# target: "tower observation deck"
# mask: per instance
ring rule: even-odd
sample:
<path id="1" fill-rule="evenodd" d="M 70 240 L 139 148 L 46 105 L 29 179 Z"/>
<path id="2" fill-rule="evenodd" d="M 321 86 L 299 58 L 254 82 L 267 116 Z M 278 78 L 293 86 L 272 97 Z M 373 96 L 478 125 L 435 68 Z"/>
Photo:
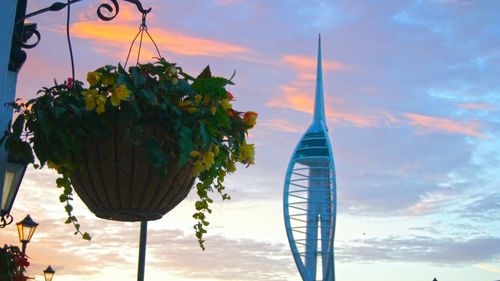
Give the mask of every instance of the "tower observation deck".
<path id="1" fill-rule="evenodd" d="M 328 134 L 325 117 L 322 70 L 321 38 L 319 38 L 318 47 L 316 88 L 314 113 L 313 122 L 304 134 L 293 152 L 287 171 L 284 184 L 284 196 L 283 203 L 286 232 L 294 259 L 303 281 L 335 281 L 334 258 L 334 240 L 336 217 L 336 181 L 333 154 Z"/>

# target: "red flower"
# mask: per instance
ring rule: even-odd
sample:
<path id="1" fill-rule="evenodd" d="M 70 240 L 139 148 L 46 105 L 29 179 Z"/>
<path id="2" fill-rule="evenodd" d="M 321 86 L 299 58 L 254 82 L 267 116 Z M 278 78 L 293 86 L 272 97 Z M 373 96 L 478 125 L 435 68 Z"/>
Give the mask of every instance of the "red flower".
<path id="1" fill-rule="evenodd" d="M 66 86 L 68 89 L 72 89 L 74 82 L 72 77 L 69 77 L 66 82 Z"/>
<path id="2" fill-rule="evenodd" d="M 253 128 L 255 126 L 257 117 L 258 115 L 257 113 L 252 111 L 249 111 L 244 114 L 243 123 L 247 125 L 249 128 Z"/>
<path id="3" fill-rule="evenodd" d="M 234 99 L 234 97 L 231 92 L 227 91 L 226 90 L 227 98 L 229 101 L 230 101 Z"/>
<path id="4" fill-rule="evenodd" d="M 19 273 L 21 274 L 16 275 L 14 281 L 27 281 L 28 278 L 26 276 L 25 277 L 23 273 Z"/>

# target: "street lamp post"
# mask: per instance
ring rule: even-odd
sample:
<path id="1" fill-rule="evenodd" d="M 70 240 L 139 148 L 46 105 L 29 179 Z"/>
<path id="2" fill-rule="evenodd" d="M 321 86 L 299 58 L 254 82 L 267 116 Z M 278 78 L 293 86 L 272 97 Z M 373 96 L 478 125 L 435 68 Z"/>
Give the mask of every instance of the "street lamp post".
<path id="1" fill-rule="evenodd" d="M 29 214 L 23 220 L 17 223 L 17 227 L 19 236 L 19 239 L 22 244 L 22 253 L 25 254 L 26 250 L 27 243 L 29 243 L 38 225 L 39 224 L 34 221 L 33 221 Z"/>
<path id="2" fill-rule="evenodd" d="M 0 133 L 7 129 L 9 121 L 12 117 L 12 110 L 8 107 L 4 104 L 10 102 L 15 99 L 15 83 L 13 83 L 13 75 L 9 68 L 9 65 L 12 40 L 0 40 Z M 0 38 L 13 38 L 14 26 L 18 1 L 1 1 L 0 6 L 0 17 L 2 20 L 2 24 L 0 24 Z M 4 147 L 0 145 L 0 188 L 4 188 L 4 180 L 7 163 L 8 154 Z M 4 200 L 3 198 L 5 193 L 2 189 L 0 193 L 0 198 L 3 204 Z M 2 214 L 2 218 L 5 218 L 5 214 Z"/>
<path id="3" fill-rule="evenodd" d="M 52 281 L 53 275 L 54 277 L 55 272 L 50 265 L 42 272 L 44 273 L 44 277 L 45 281 Z"/>

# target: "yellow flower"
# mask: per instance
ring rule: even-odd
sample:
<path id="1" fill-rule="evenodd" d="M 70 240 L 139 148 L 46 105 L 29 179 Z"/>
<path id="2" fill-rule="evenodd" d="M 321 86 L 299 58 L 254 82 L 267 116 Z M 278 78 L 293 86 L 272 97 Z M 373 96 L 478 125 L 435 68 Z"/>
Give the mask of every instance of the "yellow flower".
<path id="1" fill-rule="evenodd" d="M 102 83 L 106 85 L 111 85 L 115 83 L 115 78 L 113 74 L 109 73 L 105 73 L 102 77 Z"/>
<path id="2" fill-rule="evenodd" d="M 211 101 L 211 97 L 207 95 L 206 94 L 203 98 L 203 102 L 206 104 L 207 104 Z"/>
<path id="3" fill-rule="evenodd" d="M 201 175 L 199 174 L 205 170 L 204 167 L 203 162 L 199 160 L 196 160 L 193 166 L 193 167 L 194 172 L 195 176 Z"/>
<path id="4" fill-rule="evenodd" d="M 215 115 L 216 111 L 216 107 L 214 106 L 212 106 L 210 110 L 211 114 L 214 115 Z"/>
<path id="5" fill-rule="evenodd" d="M 202 154 L 198 151 L 194 150 L 190 152 L 190 156 L 193 157 L 198 157 Z"/>
<path id="6" fill-rule="evenodd" d="M 88 72 L 87 77 L 87 81 L 91 84 L 89 85 L 93 86 L 97 84 L 98 84 L 101 77 L 102 76 L 101 73 L 94 71 L 96 72 Z"/>
<path id="7" fill-rule="evenodd" d="M 202 101 L 203 97 L 203 96 L 199 94 L 195 96 L 195 101 L 196 103 L 200 103 Z"/>
<path id="8" fill-rule="evenodd" d="M 214 159 L 215 154 L 214 153 L 209 151 L 205 155 L 204 153 L 203 161 L 206 166 L 206 169 L 209 169 L 214 163 L 215 162 Z"/>
<path id="9" fill-rule="evenodd" d="M 120 85 L 114 89 L 111 94 L 111 102 L 114 107 L 119 106 L 121 101 L 124 100 L 125 100 L 129 97 L 130 93 L 130 92 L 126 86 L 124 85 Z"/>
<path id="10" fill-rule="evenodd" d="M 197 111 L 197 108 L 192 105 L 194 104 L 190 101 L 186 100 L 181 100 L 178 105 L 181 109 L 190 113 L 193 113 Z"/>
<path id="11" fill-rule="evenodd" d="M 105 112 L 106 97 L 103 95 L 98 95 L 96 99 L 96 104 L 97 104 L 96 108 L 96 112 L 99 114 Z"/>
<path id="12" fill-rule="evenodd" d="M 233 161 L 229 161 L 228 164 L 227 168 L 227 172 L 232 173 L 235 171 L 236 171 L 235 163 Z"/>
<path id="13" fill-rule="evenodd" d="M 220 149 L 219 151 L 219 146 L 217 145 L 212 144 L 211 147 L 211 149 L 209 149 L 215 153 L 215 155 L 219 155 Z"/>
<path id="14" fill-rule="evenodd" d="M 223 99 L 221 102 L 221 106 L 224 110 L 228 111 L 227 110 L 232 108 L 232 106 L 230 102 L 226 99 Z"/>
<path id="15" fill-rule="evenodd" d="M 96 99 L 97 91 L 94 89 L 89 89 L 91 90 L 86 90 L 82 91 L 82 94 L 84 98 L 86 111 L 87 110 L 90 111 L 94 109 L 96 106 Z"/>
<path id="16" fill-rule="evenodd" d="M 239 148 L 239 153 L 237 159 L 240 162 L 244 164 L 254 164 L 254 156 L 255 152 L 254 148 L 254 144 L 249 144 L 243 143 Z"/>
<path id="17" fill-rule="evenodd" d="M 51 161 L 47 161 L 47 166 L 48 168 L 57 170 L 61 167 L 60 166 L 56 164 Z"/>
<path id="18" fill-rule="evenodd" d="M 169 74 L 172 75 L 176 75 L 177 73 L 177 69 L 173 66 L 171 66 L 169 70 Z"/>

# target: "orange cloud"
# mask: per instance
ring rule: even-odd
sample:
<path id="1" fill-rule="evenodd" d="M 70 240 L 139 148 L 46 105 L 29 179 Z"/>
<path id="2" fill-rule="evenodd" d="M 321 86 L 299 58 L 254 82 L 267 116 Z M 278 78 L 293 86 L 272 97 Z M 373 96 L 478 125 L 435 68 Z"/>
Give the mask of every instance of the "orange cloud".
<path id="1" fill-rule="evenodd" d="M 288 108 L 302 112 L 312 114 L 314 109 L 314 95 L 303 92 L 301 88 L 296 86 L 283 85 L 279 87 L 284 96 L 279 98 L 273 99 L 266 103 L 266 106 Z M 378 120 L 374 117 L 330 110 L 331 106 L 326 106 L 325 113 L 329 120 L 334 123 L 345 122 L 350 123 L 357 127 L 373 127 L 377 125 Z M 342 103 L 342 100 L 334 100 L 339 103 Z M 333 101 L 328 103 L 330 104 L 334 102 Z"/>
<path id="2" fill-rule="evenodd" d="M 447 118 L 435 117 L 417 114 L 411 113 L 405 113 L 404 116 L 409 120 L 412 125 L 428 130 L 449 133 L 461 134 L 469 136 L 476 137 L 484 138 L 486 137 L 479 129 L 481 124 L 474 122 L 458 122 Z"/>
<path id="3" fill-rule="evenodd" d="M 312 114 L 314 109 L 314 96 L 313 91 L 315 87 L 316 71 L 316 58 L 312 57 L 296 55 L 286 55 L 282 57 L 282 61 L 293 68 L 296 72 L 296 79 L 285 85 L 281 85 L 279 89 L 282 95 L 266 102 L 266 106 L 275 107 L 288 108 L 302 112 Z M 329 120 L 334 123 L 345 122 L 352 124 L 357 127 L 372 127 L 377 125 L 377 121 L 374 117 L 355 114 L 351 113 L 334 111 L 330 109 L 333 102 L 340 103 L 345 102 L 339 98 L 330 98 L 326 97 L 326 115 Z M 346 70 L 351 68 L 343 63 L 331 61 L 323 61 L 323 70 Z"/>
<path id="4" fill-rule="evenodd" d="M 299 111 L 307 113 L 313 113 L 314 105 L 314 100 L 313 95 L 304 93 L 303 90 L 295 86 L 285 85 L 280 85 L 280 91 L 282 92 L 283 96 L 279 98 L 273 99 L 267 102 L 266 105 L 272 107 L 279 107 L 290 108 Z"/>
<path id="5" fill-rule="evenodd" d="M 288 108 L 299 111 L 312 114 L 314 109 L 314 96 L 313 92 L 315 87 L 317 59 L 315 57 L 296 55 L 283 55 L 282 62 L 293 69 L 296 73 L 296 79 L 292 81 L 288 84 L 279 86 L 281 95 L 268 101 L 265 106 Z M 350 113 L 333 111 L 329 109 L 333 102 L 343 103 L 343 100 L 336 98 L 333 99 L 326 97 L 326 116 L 333 122 L 347 122 L 359 127 L 375 126 L 377 122 L 373 117 L 354 114 Z M 342 63 L 329 60 L 323 60 L 322 65 L 324 71 L 343 71 L 351 69 L 351 67 Z"/>
<path id="6" fill-rule="evenodd" d="M 167 50 L 178 54 L 192 56 L 201 56 L 224 57 L 230 54 L 239 54 L 248 52 L 247 48 L 233 44 L 223 42 L 210 39 L 196 37 L 183 34 L 172 30 L 157 28 L 152 28 L 148 31 L 153 37 L 162 52 Z M 121 58 L 127 52 L 134 35 L 138 33 L 138 26 L 121 23 L 115 23 L 106 25 L 101 22 L 89 21 L 81 21 L 72 25 L 72 35 L 76 37 L 87 39 L 93 41 L 99 50 L 104 44 L 118 49 L 120 51 L 113 50 L 113 53 Z M 155 50 L 148 38 L 144 38 L 144 41 L 147 45 L 145 49 Z"/>

